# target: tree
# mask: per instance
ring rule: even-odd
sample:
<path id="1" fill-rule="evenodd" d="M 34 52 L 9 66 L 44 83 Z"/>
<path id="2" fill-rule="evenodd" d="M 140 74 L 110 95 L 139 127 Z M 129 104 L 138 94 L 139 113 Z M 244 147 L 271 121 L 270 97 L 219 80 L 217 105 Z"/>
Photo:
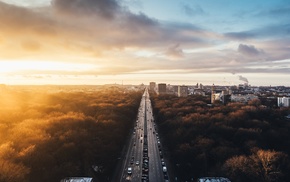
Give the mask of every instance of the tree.
<path id="1" fill-rule="evenodd" d="M 27 177 L 27 176 L 29 172 L 29 168 L 21 164 L 17 164 L 9 161 L 7 160 L 1 160 L 0 158 L 0 182 L 28 182 Z"/>
<path id="2" fill-rule="evenodd" d="M 288 155 L 282 152 L 279 152 L 267 150 L 259 150 L 256 155 L 258 159 L 262 169 L 264 178 L 265 181 L 268 182 L 285 181 L 286 180 L 285 177 L 286 175 L 289 171 L 289 166 Z"/>
<path id="3" fill-rule="evenodd" d="M 223 166 L 223 170 L 228 177 L 233 181 L 238 182 L 243 182 L 247 181 L 248 182 L 263 181 L 261 177 L 261 172 L 259 166 L 255 161 L 253 158 L 244 156 L 245 155 L 240 155 L 242 156 L 236 156 L 231 158 L 227 160 Z"/>
<path id="4" fill-rule="evenodd" d="M 223 167 L 225 174 L 229 176 L 232 180 L 240 182 L 247 181 L 251 182 L 260 181 L 267 182 L 288 181 L 289 177 L 288 173 L 289 171 L 289 162 L 288 157 L 285 153 L 267 150 L 258 150 L 258 152 L 249 156 L 242 155 L 240 156 L 236 156 L 231 158 L 226 161 Z"/>
<path id="5" fill-rule="evenodd" d="M 261 105 L 261 101 L 258 99 L 254 99 L 249 101 L 248 100 L 248 105 L 255 106 L 255 107 L 259 107 Z"/>

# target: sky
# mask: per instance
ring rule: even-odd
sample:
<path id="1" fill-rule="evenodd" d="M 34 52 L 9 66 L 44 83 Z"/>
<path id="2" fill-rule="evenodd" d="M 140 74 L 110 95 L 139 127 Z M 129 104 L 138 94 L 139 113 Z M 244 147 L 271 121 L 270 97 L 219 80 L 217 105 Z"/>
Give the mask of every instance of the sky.
<path id="1" fill-rule="evenodd" d="M 205 85 L 234 85 L 246 83 L 255 86 L 290 86 L 290 0 L 235 0 L 125 0 L 0 0 L 0 84 L 27 84 L 94 85 L 115 83 L 120 84 L 148 84 L 152 81 L 159 83 L 194 85 L 199 82 Z"/>

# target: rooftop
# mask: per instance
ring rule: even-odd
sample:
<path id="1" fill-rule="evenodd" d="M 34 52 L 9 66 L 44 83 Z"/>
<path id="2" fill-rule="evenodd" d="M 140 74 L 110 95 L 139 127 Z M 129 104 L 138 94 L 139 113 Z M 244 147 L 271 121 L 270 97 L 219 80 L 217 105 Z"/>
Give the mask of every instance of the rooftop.
<path id="1" fill-rule="evenodd" d="M 220 177 L 202 177 L 204 178 L 200 178 L 199 177 L 198 182 L 231 182 L 228 178 Z"/>
<path id="2" fill-rule="evenodd" d="M 93 182 L 93 178 L 85 177 L 71 177 L 63 179 L 59 182 Z"/>

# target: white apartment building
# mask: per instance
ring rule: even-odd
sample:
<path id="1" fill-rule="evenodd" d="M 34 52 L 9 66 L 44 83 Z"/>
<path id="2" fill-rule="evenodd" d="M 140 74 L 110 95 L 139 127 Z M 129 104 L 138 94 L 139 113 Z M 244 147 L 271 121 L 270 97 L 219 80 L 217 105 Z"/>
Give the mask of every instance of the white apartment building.
<path id="1" fill-rule="evenodd" d="M 277 105 L 280 107 L 290 107 L 290 97 L 277 97 Z"/>
<path id="2" fill-rule="evenodd" d="M 242 95 L 236 95 L 232 94 L 231 97 L 231 101 L 234 102 L 247 102 L 254 99 L 258 99 L 258 96 L 252 94 Z"/>

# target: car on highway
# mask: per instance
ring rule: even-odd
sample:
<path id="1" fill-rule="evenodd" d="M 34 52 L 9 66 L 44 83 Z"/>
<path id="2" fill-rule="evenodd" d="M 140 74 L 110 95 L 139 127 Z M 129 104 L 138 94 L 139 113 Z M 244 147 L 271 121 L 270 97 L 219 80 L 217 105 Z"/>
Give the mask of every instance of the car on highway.
<path id="1" fill-rule="evenodd" d="M 147 174 L 143 174 L 141 178 L 143 180 L 149 180 L 149 178 Z"/>
<path id="2" fill-rule="evenodd" d="M 135 161 L 137 162 L 134 164 L 139 165 L 140 164 L 139 161 Z"/>
<path id="3" fill-rule="evenodd" d="M 130 176 L 132 173 L 132 168 L 130 167 L 128 167 L 127 172 Z"/>
<path id="4" fill-rule="evenodd" d="M 148 174 L 149 172 L 149 168 L 143 167 L 142 170 L 142 174 Z"/>
<path id="5" fill-rule="evenodd" d="M 132 157 L 130 164 L 134 164 L 134 159 Z"/>
<path id="6" fill-rule="evenodd" d="M 167 168 L 164 166 L 162 169 L 165 174 L 167 172 Z"/>
<path id="7" fill-rule="evenodd" d="M 164 179 L 167 180 L 168 180 L 168 176 L 166 172 L 164 175 Z"/>

